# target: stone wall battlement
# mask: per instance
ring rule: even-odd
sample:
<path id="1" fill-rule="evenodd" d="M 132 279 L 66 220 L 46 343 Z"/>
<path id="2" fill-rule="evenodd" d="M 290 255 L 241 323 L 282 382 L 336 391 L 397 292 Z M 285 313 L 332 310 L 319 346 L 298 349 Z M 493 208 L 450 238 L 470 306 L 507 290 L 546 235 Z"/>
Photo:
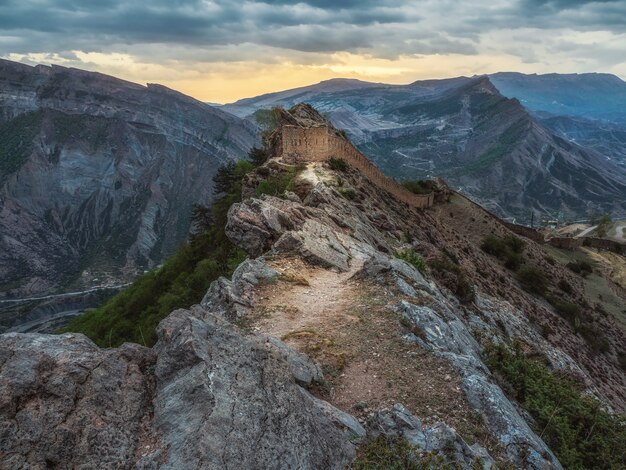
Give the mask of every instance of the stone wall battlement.
<path id="1" fill-rule="evenodd" d="M 325 161 L 331 158 L 341 158 L 358 170 L 379 187 L 389 192 L 399 200 L 419 209 L 431 207 L 434 202 L 434 193 L 423 195 L 414 194 L 403 187 L 394 180 L 386 176 L 345 138 L 328 126 L 306 127 L 301 127 L 290 125 L 283 125 L 281 129 L 281 154 L 288 159 L 300 162 L 312 162 Z"/>

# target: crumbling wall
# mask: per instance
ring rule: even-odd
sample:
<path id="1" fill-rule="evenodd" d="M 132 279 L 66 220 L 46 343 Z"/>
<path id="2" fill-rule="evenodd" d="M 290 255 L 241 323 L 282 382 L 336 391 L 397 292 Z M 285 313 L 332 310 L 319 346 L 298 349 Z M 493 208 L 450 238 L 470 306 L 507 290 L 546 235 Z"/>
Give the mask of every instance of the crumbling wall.
<path id="1" fill-rule="evenodd" d="M 611 251 L 621 255 L 626 256 L 626 244 L 618 242 L 613 240 L 593 237 L 584 237 L 583 242 L 584 246 L 589 246 L 597 249 Z"/>
<path id="2" fill-rule="evenodd" d="M 507 222 L 503 221 L 502 222 L 508 229 L 517 234 L 523 236 L 541 244 L 545 242 L 543 234 L 536 230 L 532 228 L 525 226 Z"/>
<path id="3" fill-rule="evenodd" d="M 282 129 L 282 156 L 295 161 L 323 161 L 333 158 L 341 158 L 371 180 L 374 184 L 390 193 L 399 200 L 417 208 L 424 208 L 431 207 L 434 202 L 434 193 L 422 195 L 417 195 L 409 191 L 390 178 L 385 175 L 344 137 L 340 135 L 334 130 L 327 126 L 309 127 L 305 128 L 296 126 L 284 125 Z"/>
<path id="4" fill-rule="evenodd" d="M 549 244 L 558 248 L 569 250 L 575 250 L 583 246 L 583 240 L 578 238 L 564 237 L 553 237 L 548 240 Z"/>

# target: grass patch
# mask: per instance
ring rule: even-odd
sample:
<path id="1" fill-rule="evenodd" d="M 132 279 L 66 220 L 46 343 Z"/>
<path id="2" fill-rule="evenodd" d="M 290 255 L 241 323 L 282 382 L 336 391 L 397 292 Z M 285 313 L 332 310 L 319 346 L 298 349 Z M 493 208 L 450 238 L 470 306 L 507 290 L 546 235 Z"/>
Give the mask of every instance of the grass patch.
<path id="1" fill-rule="evenodd" d="M 426 270 L 426 264 L 422 256 L 421 256 L 414 251 L 410 249 L 403 249 L 395 252 L 395 257 L 403 260 L 410 264 L 417 269 L 423 274 Z"/>
<path id="2" fill-rule="evenodd" d="M 351 470 L 425 470 L 434 469 L 449 470 L 461 468 L 457 462 L 449 462 L 445 456 L 434 452 L 423 452 L 416 446 L 411 446 L 406 440 L 395 437 L 386 437 L 381 435 L 362 446 L 359 450 L 357 458 L 352 465 Z M 478 459 L 472 464 L 471 469 L 482 469 L 482 462 Z"/>
<path id="3" fill-rule="evenodd" d="M 347 162 L 343 159 L 339 158 L 331 157 L 328 161 L 329 168 L 334 171 L 339 171 L 344 172 L 348 170 L 349 166 Z"/>
<path id="4" fill-rule="evenodd" d="M 101 347 L 115 347 L 127 341 L 151 346 L 157 341 L 155 327 L 166 316 L 177 308 L 187 308 L 201 300 L 212 281 L 221 276 L 230 276 L 234 270 L 245 258 L 246 254 L 231 243 L 224 233 L 228 209 L 241 198 L 241 178 L 254 167 L 249 162 L 241 161 L 220 173 L 222 184 L 218 187 L 229 190 L 217 200 L 211 209 L 195 211 L 196 232 L 161 268 L 154 270 L 139 278 L 129 287 L 100 307 L 73 319 L 64 331 L 83 333 Z"/>
<path id="5" fill-rule="evenodd" d="M 595 399 L 585 394 L 581 385 L 570 378 L 551 372 L 545 364 L 524 354 L 518 344 L 512 348 L 502 345 L 491 345 L 486 350 L 486 363 L 502 383 L 506 391 L 516 399 L 535 419 L 535 430 L 544 440 L 557 456 L 564 468 L 571 469 L 606 468 L 624 468 L 624 457 L 626 453 L 626 422 L 623 417 L 607 413 Z"/>
<path id="6" fill-rule="evenodd" d="M 304 286 L 310 286 L 310 284 L 308 280 L 304 277 L 298 274 L 292 273 L 284 273 L 280 275 L 280 280 L 297 285 Z"/>
<path id="7" fill-rule="evenodd" d="M 481 241 L 481 249 L 485 252 L 502 260 L 507 268 L 515 271 L 520 267 L 523 262 L 523 253 L 526 243 L 519 238 L 513 235 L 509 235 L 503 238 L 493 235 L 489 235 Z"/>

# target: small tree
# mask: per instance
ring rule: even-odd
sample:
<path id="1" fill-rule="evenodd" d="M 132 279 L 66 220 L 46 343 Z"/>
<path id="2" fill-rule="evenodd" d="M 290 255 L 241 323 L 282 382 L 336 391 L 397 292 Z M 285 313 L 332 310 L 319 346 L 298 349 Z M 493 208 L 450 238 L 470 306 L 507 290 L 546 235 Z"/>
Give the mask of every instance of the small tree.
<path id="1" fill-rule="evenodd" d="M 249 159 L 255 166 L 259 166 L 263 164 L 267 161 L 269 157 L 269 151 L 265 148 L 259 148 L 255 146 L 250 149 L 248 155 Z"/>
<path id="2" fill-rule="evenodd" d="M 192 221 L 192 233 L 197 234 L 202 233 L 206 231 L 214 225 L 214 221 L 213 212 L 211 208 L 201 204 L 194 204 L 192 208 L 191 223 Z"/>
<path id="3" fill-rule="evenodd" d="M 240 177 L 236 171 L 236 164 L 233 162 L 229 162 L 220 167 L 217 172 L 213 178 L 213 182 L 215 183 L 214 194 L 218 195 L 226 193 L 239 181 Z"/>

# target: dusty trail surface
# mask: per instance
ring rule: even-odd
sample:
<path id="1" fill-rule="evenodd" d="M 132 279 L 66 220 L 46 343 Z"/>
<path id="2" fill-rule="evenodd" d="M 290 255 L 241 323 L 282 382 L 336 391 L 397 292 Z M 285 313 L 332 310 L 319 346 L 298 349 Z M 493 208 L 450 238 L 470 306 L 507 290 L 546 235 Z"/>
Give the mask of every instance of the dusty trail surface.
<path id="1" fill-rule="evenodd" d="M 401 402 L 427 424 L 440 420 L 448 422 L 470 441 L 486 444 L 487 434 L 481 419 L 471 410 L 459 385 L 459 378 L 448 362 L 406 340 L 405 336 L 413 333 L 419 335 L 419 331 L 403 326 L 399 316 L 390 309 L 390 302 L 399 300 L 397 295 L 352 277 L 361 264 L 355 261 L 349 272 L 344 273 L 308 266 L 298 259 L 279 259 L 269 263 L 283 274 L 276 283 L 263 286 L 258 294 L 259 302 L 244 323 L 243 327 L 279 338 L 295 349 L 304 352 L 322 365 L 327 383 L 311 391 L 364 421 L 370 412 Z"/>

